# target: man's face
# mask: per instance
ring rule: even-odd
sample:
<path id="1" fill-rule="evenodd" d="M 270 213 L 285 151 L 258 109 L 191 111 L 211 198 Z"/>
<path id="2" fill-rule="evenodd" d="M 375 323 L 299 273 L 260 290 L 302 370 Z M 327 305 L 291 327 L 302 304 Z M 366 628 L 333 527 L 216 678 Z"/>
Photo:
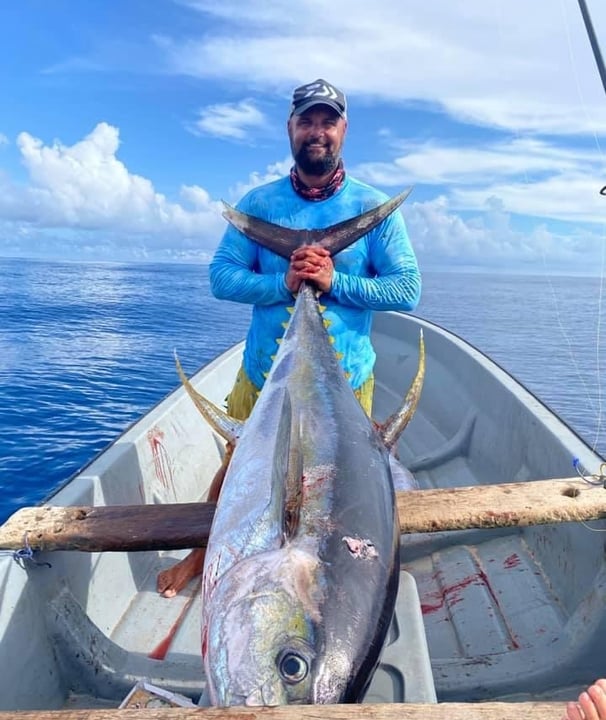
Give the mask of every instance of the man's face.
<path id="1" fill-rule="evenodd" d="M 306 174 L 319 177 L 327 174 L 335 170 L 339 162 L 347 125 L 346 120 L 330 107 L 323 105 L 315 105 L 300 115 L 293 115 L 288 122 L 288 131 L 293 157 L 298 167 Z"/>

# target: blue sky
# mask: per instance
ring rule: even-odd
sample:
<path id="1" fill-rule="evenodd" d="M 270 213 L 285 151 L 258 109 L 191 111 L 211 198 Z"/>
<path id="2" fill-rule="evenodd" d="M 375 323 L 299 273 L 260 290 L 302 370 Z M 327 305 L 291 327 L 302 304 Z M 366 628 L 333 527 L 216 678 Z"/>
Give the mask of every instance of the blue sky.
<path id="1" fill-rule="evenodd" d="M 349 130 L 344 153 L 348 172 L 393 194 L 412 184 L 415 188 L 403 211 L 423 268 L 473 267 L 528 271 L 602 272 L 606 253 L 606 198 L 598 194 L 606 182 L 606 101 L 576 0 L 447 0 L 301 1 L 179 0 L 25 0 L 2 5 L 0 23 L 0 255 L 100 260 L 208 261 L 223 231 L 220 199 L 235 203 L 248 188 L 287 173 L 291 161 L 285 127 L 290 95 L 294 86 L 322 76 L 343 89 L 349 98 Z M 606 2 L 588 0 L 595 27 L 606 54 Z"/>

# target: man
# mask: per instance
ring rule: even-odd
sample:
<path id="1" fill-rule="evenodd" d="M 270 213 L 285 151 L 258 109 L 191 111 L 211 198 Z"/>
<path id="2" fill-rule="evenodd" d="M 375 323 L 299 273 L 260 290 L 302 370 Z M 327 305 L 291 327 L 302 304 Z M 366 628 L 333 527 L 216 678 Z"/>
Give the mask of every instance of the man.
<path id="1" fill-rule="evenodd" d="M 376 310 L 413 310 L 419 301 L 421 282 L 417 263 L 401 214 L 395 211 L 373 230 L 333 258 L 320 246 L 303 246 L 294 251 L 289 262 L 270 250 L 263 248 L 232 227 L 228 227 L 210 266 L 211 289 L 217 298 L 253 304 L 252 322 L 246 340 L 242 367 L 228 399 L 228 413 L 241 420 L 248 417 L 271 366 L 300 285 L 304 281 L 311 283 L 320 291 L 324 319 L 345 373 L 364 409 L 370 416 L 374 383 L 373 370 L 375 355 L 370 339 L 372 312 Z M 294 90 L 287 127 L 294 164 L 289 176 L 250 191 L 237 205 L 240 211 L 281 226 L 297 229 L 321 229 L 359 215 L 383 203 L 387 198 L 384 194 L 346 174 L 342 159 L 342 150 L 347 128 L 347 106 L 344 94 L 325 80 L 319 79 Z M 158 576 L 158 589 L 165 597 L 173 597 L 203 568 L 204 549 L 196 549 L 182 561 Z M 210 486 L 208 501 L 217 501 L 231 451 L 228 447 L 226 460 Z"/>

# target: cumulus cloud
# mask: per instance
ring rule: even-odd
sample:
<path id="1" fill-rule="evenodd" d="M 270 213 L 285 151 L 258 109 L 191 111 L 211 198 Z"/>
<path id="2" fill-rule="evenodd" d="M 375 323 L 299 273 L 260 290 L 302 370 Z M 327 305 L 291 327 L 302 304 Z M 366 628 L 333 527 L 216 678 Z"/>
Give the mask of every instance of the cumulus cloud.
<path id="1" fill-rule="evenodd" d="M 598 192 L 606 175 L 605 161 L 594 148 L 566 147 L 532 138 L 517 138 L 464 147 L 430 141 L 417 144 L 394 142 L 396 156 L 393 161 L 360 164 L 352 170 L 368 182 L 387 187 L 417 184 L 450 188 L 447 192 L 451 206 L 459 210 L 482 210 L 490 198 L 499 198 L 509 212 L 537 217 L 589 223 L 603 223 L 605 216 L 604 198 Z"/>
<path id="2" fill-rule="evenodd" d="M 549 133 L 590 133 L 606 131 L 606 110 L 601 86 L 576 0 L 513 0 L 509 2 L 468 0 L 464 4 L 438 0 L 427 3 L 402 3 L 398 0 L 375 0 L 370 13 L 366 4 L 335 0 L 318 11 L 317 0 L 301 0 L 295 15 L 289 0 L 272 0 L 261 7 L 232 0 L 190 0 L 184 4 L 220 23 L 221 32 L 194 38 L 164 38 L 162 47 L 174 71 L 200 77 L 228 80 L 286 95 L 293 84 L 324 75 L 364 101 L 378 98 L 398 104 L 425 101 L 466 122 L 502 128 Z M 597 33 L 606 32 L 606 4 L 595 2 L 591 4 Z"/>
<path id="3" fill-rule="evenodd" d="M 261 185 L 278 180 L 288 174 L 293 163 L 292 157 L 289 154 L 284 160 L 268 165 L 264 172 L 252 172 L 246 181 L 236 184 L 230 191 L 230 197 L 232 201 L 236 202 L 252 189 Z"/>
<path id="4" fill-rule="evenodd" d="M 519 214 L 590 221 L 603 216 L 604 199 L 592 185 L 592 173 L 597 167 L 594 152 L 561 148 L 537 140 L 525 139 L 457 149 L 431 141 L 415 145 L 393 141 L 395 162 L 366 164 L 349 169 L 354 175 L 383 186 L 402 186 L 414 180 L 436 188 L 453 188 L 433 200 L 405 205 L 404 212 L 415 247 L 424 266 L 474 264 L 485 267 L 537 263 L 591 270 L 599 267 L 606 232 L 598 226 L 573 227 L 523 219 L 524 227 L 519 227 Z M 50 145 L 26 132 L 19 135 L 16 142 L 29 180 L 23 185 L 0 173 L 0 249 L 6 254 L 18 254 L 26 248 L 35 254 L 102 259 L 209 259 L 224 229 L 220 203 L 204 188 L 194 185 L 182 186 L 178 202 L 156 191 L 151 180 L 131 172 L 119 158 L 119 129 L 102 122 L 88 136 L 68 147 L 57 140 Z M 233 203 L 254 187 L 287 175 L 292 159 L 288 155 L 230 188 L 229 199 Z M 593 193 L 599 206 L 592 207 L 585 198 Z"/>
<path id="5" fill-rule="evenodd" d="M 102 231 L 102 236 L 106 241 L 113 234 L 139 238 L 135 243 L 143 243 L 146 247 L 159 248 L 194 240 L 200 252 L 215 245 L 223 229 L 219 203 L 212 200 L 204 189 L 196 186 L 184 186 L 181 190 L 182 203 L 171 201 L 155 190 L 151 180 L 130 172 L 117 155 L 119 144 L 119 130 L 106 123 L 99 123 L 88 136 L 69 147 L 57 141 L 47 146 L 39 139 L 25 132 L 19 134 L 16 142 L 29 177 L 28 185 L 19 185 L 6 176 L 0 177 L 0 219 L 36 230 Z"/>
<path id="6" fill-rule="evenodd" d="M 489 200 L 482 211 L 464 218 L 450 205 L 448 198 L 441 196 L 433 200 L 422 203 L 413 203 L 404 209 L 409 234 L 422 264 L 429 267 L 451 268 L 457 265 L 500 268 L 504 270 L 519 270 L 525 268 L 545 268 L 581 271 L 591 274 L 599 271 L 603 264 L 606 233 L 581 227 L 575 228 L 548 228 L 544 223 L 521 229 L 515 227 L 510 213 L 506 212 L 501 202 L 495 199 Z"/>
<path id="7" fill-rule="evenodd" d="M 251 100 L 243 100 L 237 103 L 228 103 L 211 105 L 200 110 L 198 118 L 192 125 L 194 132 L 231 140 L 243 141 L 247 138 L 249 130 L 261 127 L 266 122 L 263 114 Z"/>

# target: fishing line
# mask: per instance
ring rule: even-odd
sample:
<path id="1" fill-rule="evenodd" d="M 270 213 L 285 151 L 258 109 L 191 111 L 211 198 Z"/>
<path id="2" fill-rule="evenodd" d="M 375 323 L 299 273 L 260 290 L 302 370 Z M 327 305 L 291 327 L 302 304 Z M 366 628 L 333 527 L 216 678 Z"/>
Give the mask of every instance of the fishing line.
<path id="1" fill-rule="evenodd" d="M 606 529 L 604 529 L 594 528 L 588 525 L 586 521 L 580 521 L 583 526 L 588 530 L 592 531 L 593 532 L 602 533 L 606 532 Z"/>
<path id="2" fill-rule="evenodd" d="M 602 430 L 602 398 L 601 367 L 600 346 L 601 342 L 602 312 L 604 292 L 604 280 L 606 264 L 606 221 L 603 227 L 600 281 L 598 297 L 598 314 L 596 328 L 596 363 L 597 385 L 597 424 L 595 437 L 592 448 L 595 452 Z M 592 124 L 587 108 L 579 77 L 577 64 L 570 34 L 570 26 L 564 0 L 560 0 L 560 7 L 565 29 L 570 63 L 583 113 L 588 124 Z M 597 131 L 597 123 L 592 133 L 602 164 L 605 159 Z"/>
<path id="3" fill-rule="evenodd" d="M 571 363 L 582 386 L 589 406 L 597 418 L 597 427 L 592 447 L 595 452 L 599 440 L 602 424 L 602 394 L 600 372 L 600 344 L 601 334 L 603 289 L 606 264 L 606 223 L 604 229 L 604 240 L 602 247 L 600 282 L 598 304 L 598 318 L 596 330 L 597 388 L 597 408 L 594 402 L 592 395 L 579 366 L 572 340 L 563 323 L 558 301 L 558 296 L 550 273 L 547 267 L 547 256 L 544 249 L 541 249 L 541 257 L 544 271 L 553 300 L 558 327 L 567 347 Z M 564 15 L 564 20 L 568 41 L 570 59 L 577 86 L 577 90 L 586 118 L 589 119 L 586 106 L 581 90 L 571 45 L 569 30 Z M 502 48 L 504 47 L 503 20 L 502 3 L 496 5 L 497 23 Z M 524 183 L 529 192 L 531 185 L 528 172 L 524 167 L 523 172 Z M 603 154 L 597 133 L 594 129 L 594 137 L 598 151 L 603 160 Z M 523 138 L 518 128 L 514 127 L 513 132 L 517 140 L 521 142 Z M 563 0 L 559 0 L 563 11 L 564 9 L 562 4 Z"/>

